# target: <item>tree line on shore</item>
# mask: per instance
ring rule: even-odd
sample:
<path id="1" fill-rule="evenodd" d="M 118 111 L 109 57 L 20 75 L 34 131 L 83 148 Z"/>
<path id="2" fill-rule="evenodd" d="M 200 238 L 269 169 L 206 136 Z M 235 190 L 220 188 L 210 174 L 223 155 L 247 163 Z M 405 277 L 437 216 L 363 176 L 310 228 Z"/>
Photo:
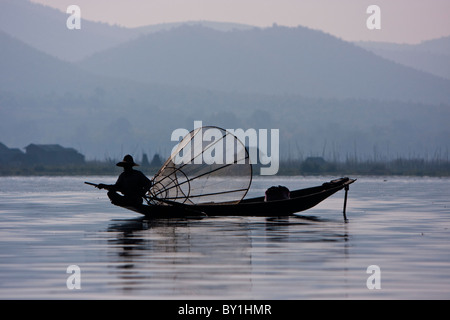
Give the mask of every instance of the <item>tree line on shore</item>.
<path id="1" fill-rule="evenodd" d="M 281 161 L 277 175 L 282 176 L 305 175 L 323 175 L 344 176 L 367 175 L 431 176 L 442 177 L 450 176 L 450 161 L 446 159 L 413 159 L 399 158 L 392 160 L 362 160 L 348 159 L 344 161 L 328 161 L 320 157 L 309 157 L 304 159 Z M 37 164 L 20 165 L 8 164 L 9 165 L 0 164 L 0 176 L 47 176 L 70 175 L 74 176 L 85 175 L 118 175 L 122 170 L 114 164 L 119 160 L 109 159 L 103 161 L 93 160 L 78 164 L 45 164 L 41 163 Z M 158 171 L 162 164 L 160 156 L 156 154 L 151 161 L 148 161 L 146 155 L 143 156 L 139 169 L 149 176 L 153 175 Z M 257 169 L 253 172 L 259 172 Z"/>

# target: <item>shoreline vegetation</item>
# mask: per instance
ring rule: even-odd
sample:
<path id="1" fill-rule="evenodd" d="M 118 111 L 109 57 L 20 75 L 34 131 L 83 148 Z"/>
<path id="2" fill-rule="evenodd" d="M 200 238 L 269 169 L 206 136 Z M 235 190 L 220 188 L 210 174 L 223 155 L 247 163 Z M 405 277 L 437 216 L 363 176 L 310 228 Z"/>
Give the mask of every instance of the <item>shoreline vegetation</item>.
<path id="1" fill-rule="evenodd" d="M 311 157 L 304 160 L 297 160 L 281 161 L 279 167 L 278 176 L 313 175 L 354 176 L 417 176 L 450 177 L 450 161 L 446 160 L 434 159 L 430 160 L 424 159 L 408 159 L 400 158 L 392 160 L 357 160 L 335 161 L 327 161 L 320 157 Z M 80 164 L 51 165 L 39 164 L 7 164 L 0 164 L 0 176 L 98 176 L 119 175 L 122 169 L 115 166 L 116 161 L 108 160 L 110 161 L 86 161 Z M 160 166 L 142 165 L 137 168 L 147 175 L 152 176 L 159 170 Z M 254 172 L 258 172 L 259 165 L 254 165 Z"/>

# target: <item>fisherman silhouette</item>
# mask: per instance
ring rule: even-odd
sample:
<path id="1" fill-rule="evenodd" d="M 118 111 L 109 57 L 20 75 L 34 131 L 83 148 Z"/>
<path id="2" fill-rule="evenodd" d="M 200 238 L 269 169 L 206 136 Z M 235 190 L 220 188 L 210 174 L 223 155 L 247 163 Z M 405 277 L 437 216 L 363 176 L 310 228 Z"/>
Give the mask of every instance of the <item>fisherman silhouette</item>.
<path id="1" fill-rule="evenodd" d="M 109 190 L 107 194 L 112 203 L 119 206 L 137 206 L 142 204 L 143 197 L 152 185 L 152 182 L 140 171 L 132 169 L 135 166 L 139 166 L 134 161 L 132 155 L 126 155 L 121 162 L 117 163 L 116 165 L 123 168 L 123 170 L 115 184 L 111 185 L 101 184 L 97 185 L 99 189 L 104 189 Z M 117 192 L 124 194 L 122 195 L 118 194 Z"/>

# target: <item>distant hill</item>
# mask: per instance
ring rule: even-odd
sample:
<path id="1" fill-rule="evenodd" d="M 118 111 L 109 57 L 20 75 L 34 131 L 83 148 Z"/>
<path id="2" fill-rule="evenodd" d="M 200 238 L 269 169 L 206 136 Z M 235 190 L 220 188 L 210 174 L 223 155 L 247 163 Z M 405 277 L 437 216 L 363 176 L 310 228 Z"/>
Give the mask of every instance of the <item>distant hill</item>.
<path id="1" fill-rule="evenodd" d="M 0 135 L 5 143 L 20 146 L 30 143 L 51 144 L 63 144 L 76 147 L 90 157 L 103 157 L 111 152 L 129 145 L 137 145 L 134 141 L 138 140 L 141 145 L 151 145 L 154 153 L 160 145 L 167 147 L 167 138 L 175 127 L 192 125 L 185 119 L 193 114 L 200 114 L 216 100 L 203 90 L 186 89 L 156 84 L 145 84 L 125 79 L 95 75 L 71 63 L 61 60 L 38 50 L 0 31 Z M 192 101 L 198 99 L 203 102 L 198 105 Z"/>
<path id="2" fill-rule="evenodd" d="M 122 77 L 142 82 L 201 87 L 220 91 L 280 94 L 298 94 L 312 97 L 331 98 L 356 98 L 413 101 L 437 103 L 450 101 L 450 81 L 388 61 L 354 45 L 324 33 L 303 27 L 291 28 L 276 26 L 264 29 L 239 30 L 222 32 L 199 26 L 184 26 L 166 31 L 146 35 L 111 49 L 96 54 L 82 61 L 79 65 L 97 74 Z"/>
<path id="3" fill-rule="evenodd" d="M 21 93 L 39 93 L 60 92 L 75 91 L 81 88 L 87 88 L 93 85 L 93 77 L 76 66 L 60 60 L 38 50 L 0 31 L 0 68 L 1 72 L 0 79 L 0 88 L 5 91 L 11 91 Z"/>
<path id="4" fill-rule="evenodd" d="M 449 104 L 437 105 L 373 99 L 341 99 L 309 98 L 296 95 L 279 95 L 255 93 L 224 92 L 198 88 L 144 83 L 111 77 L 95 76 L 69 63 L 56 59 L 0 32 L 0 136 L 7 145 L 23 147 L 31 143 L 42 144 L 60 144 L 76 148 L 89 159 L 121 158 L 125 152 L 137 155 L 158 153 L 167 156 L 174 144 L 170 139 L 172 131 L 177 128 L 192 129 L 194 120 L 202 120 L 205 125 L 215 125 L 227 128 L 274 128 L 280 130 L 280 153 L 283 159 L 313 156 L 322 156 L 329 159 L 355 157 L 362 159 L 369 157 L 376 159 L 402 156 L 413 157 L 417 155 L 435 157 L 445 157 L 450 147 L 448 138 L 450 131 L 448 124 L 450 117 Z"/>
<path id="5" fill-rule="evenodd" d="M 185 24 L 201 24 L 217 30 L 246 29 L 251 27 L 241 24 L 203 21 L 197 22 L 169 23 L 133 28 L 127 28 L 115 25 L 91 21 L 84 19 L 82 14 L 81 29 L 75 31 L 66 29 L 66 21 L 69 15 L 56 9 L 26 0 L 0 0 L 0 30 L 44 52 L 60 59 L 73 62 L 80 60 L 94 53 L 113 47 L 130 40 L 135 39 L 142 35 L 172 28 Z"/>
<path id="6" fill-rule="evenodd" d="M 221 31 L 245 30 L 254 29 L 255 27 L 250 25 L 237 23 L 223 22 L 201 20 L 199 21 L 188 21 L 168 23 L 164 23 L 133 28 L 133 30 L 141 35 L 143 35 L 163 31 L 184 26 L 201 26 L 209 28 L 214 30 Z"/>
<path id="7" fill-rule="evenodd" d="M 227 128 L 280 129 L 280 153 L 283 159 L 313 156 L 321 156 L 329 159 L 413 157 L 448 158 L 450 129 L 448 125 L 450 117 L 449 81 L 384 59 L 366 50 L 322 32 L 303 28 L 272 27 L 264 29 L 226 23 L 192 22 L 187 25 L 169 24 L 132 29 L 128 29 L 82 20 L 82 27 L 87 33 L 69 32 L 65 27 L 66 15 L 56 10 L 19 0 L 0 0 L 0 138 L 5 144 L 20 148 L 30 144 L 59 144 L 76 148 L 89 159 L 122 158 L 125 153 L 135 154 L 139 160 L 141 153 L 168 155 L 174 144 L 169 138 L 175 128 L 191 129 L 195 120 L 202 120 L 205 125 L 215 125 Z M 434 50 L 446 50 L 444 45 L 433 42 Z"/>
<path id="8" fill-rule="evenodd" d="M 427 72 L 434 75 L 448 79 L 450 79 L 450 36 L 422 42 L 416 45 L 378 42 L 356 42 L 357 45 L 370 51 L 384 58 L 415 69 Z"/>
<path id="9" fill-rule="evenodd" d="M 113 26 L 103 23 L 93 22 L 83 19 L 81 29 L 75 31 L 67 29 L 66 25 L 66 21 L 69 15 L 53 8 L 30 2 L 26 0 L 0 0 L 0 30 L 46 53 L 64 60 L 71 61 L 75 61 L 94 53 L 114 46 L 138 36 L 139 34 L 132 30 L 117 26 Z"/>

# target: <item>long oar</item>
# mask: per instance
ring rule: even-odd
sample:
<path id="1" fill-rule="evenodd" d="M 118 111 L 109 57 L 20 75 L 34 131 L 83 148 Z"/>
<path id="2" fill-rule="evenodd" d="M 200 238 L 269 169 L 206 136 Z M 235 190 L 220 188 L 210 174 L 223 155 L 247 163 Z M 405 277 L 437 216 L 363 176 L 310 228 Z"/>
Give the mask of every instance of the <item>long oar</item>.
<path id="1" fill-rule="evenodd" d="M 99 184 L 92 183 L 90 182 L 85 182 L 87 181 L 83 182 L 88 185 L 91 185 L 97 188 L 99 188 Z"/>

